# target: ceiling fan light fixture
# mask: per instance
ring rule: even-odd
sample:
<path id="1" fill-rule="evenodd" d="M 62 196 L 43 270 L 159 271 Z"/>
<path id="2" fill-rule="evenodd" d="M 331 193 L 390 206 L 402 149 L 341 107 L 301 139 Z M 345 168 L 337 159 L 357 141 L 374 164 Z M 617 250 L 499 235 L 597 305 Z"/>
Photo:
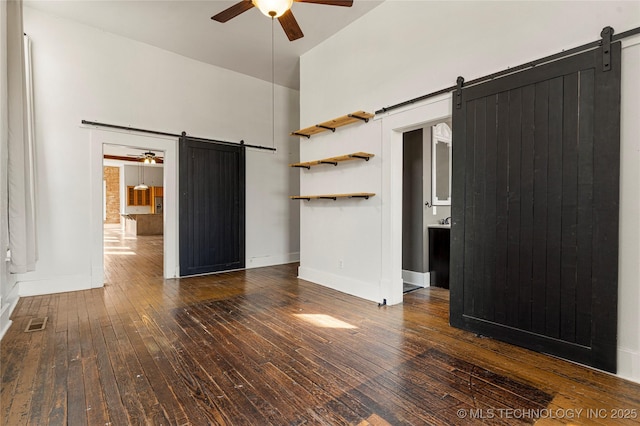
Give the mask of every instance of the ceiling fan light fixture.
<path id="1" fill-rule="evenodd" d="M 274 18 L 278 18 L 291 8 L 293 0 L 252 0 L 252 3 L 266 16 Z"/>

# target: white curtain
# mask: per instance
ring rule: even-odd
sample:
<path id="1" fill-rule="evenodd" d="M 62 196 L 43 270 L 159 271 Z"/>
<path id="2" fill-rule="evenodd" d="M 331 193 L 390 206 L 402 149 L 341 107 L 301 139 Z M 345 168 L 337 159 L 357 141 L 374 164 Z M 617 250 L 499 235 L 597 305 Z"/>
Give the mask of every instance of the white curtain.
<path id="1" fill-rule="evenodd" d="M 6 76 L 7 64 L 6 44 L 7 24 L 7 9 L 6 2 L 0 0 L 0 309 L 2 308 L 1 299 L 7 295 L 9 283 L 8 268 L 8 262 L 5 261 L 5 254 L 9 248 L 8 229 L 8 121 L 8 113 L 7 80 Z"/>
<path id="2" fill-rule="evenodd" d="M 37 258 L 35 209 L 35 180 L 33 116 L 31 77 L 30 42 L 23 34 L 22 0 L 1 0 L 7 11 L 2 15 L 5 20 L 1 26 L 3 32 L 2 39 L 6 41 L 6 60 L 2 64 L 3 68 L 0 73 L 6 81 L 1 84 L 7 90 L 1 94 L 7 98 L 2 100 L 3 112 L 1 116 L 3 122 L 0 126 L 2 130 L 2 145 L 7 147 L 7 168 L 8 244 L 10 255 L 9 272 L 14 273 L 22 273 L 34 270 Z"/>

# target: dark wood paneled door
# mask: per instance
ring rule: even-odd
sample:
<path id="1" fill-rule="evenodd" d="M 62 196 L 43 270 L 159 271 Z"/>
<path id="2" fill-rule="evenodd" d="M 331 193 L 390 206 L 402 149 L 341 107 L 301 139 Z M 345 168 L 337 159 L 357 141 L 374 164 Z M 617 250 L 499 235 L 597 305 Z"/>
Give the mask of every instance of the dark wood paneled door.
<path id="1" fill-rule="evenodd" d="M 190 139 L 184 136 L 180 141 L 179 156 L 179 189 L 180 193 L 179 222 L 180 275 L 184 276 L 236 269 L 245 267 L 245 148 Z"/>
<path id="2" fill-rule="evenodd" d="M 454 326 L 613 372 L 616 368 L 620 105 L 620 43 L 611 44 L 611 69 L 604 72 L 602 48 L 597 49 L 462 90 L 461 108 L 453 107 L 453 170 L 450 322 Z"/>

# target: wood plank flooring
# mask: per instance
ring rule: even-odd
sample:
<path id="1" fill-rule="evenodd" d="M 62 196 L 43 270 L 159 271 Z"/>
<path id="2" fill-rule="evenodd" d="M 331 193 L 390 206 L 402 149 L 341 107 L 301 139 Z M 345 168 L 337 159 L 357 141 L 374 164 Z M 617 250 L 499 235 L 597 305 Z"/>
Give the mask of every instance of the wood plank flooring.
<path id="1" fill-rule="evenodd" d="M 382 307 L 296 278 L 297 265 L 287 265 L 177 280 L 162 279 L 162 236 L 125 237 L 116 229 L 108 228 L 105 237 L 106 286 L 100 289 L 23 298 L 14 312 L 12 327 L 2 341 L 0 355 L 2 378 L 0 417 L 1 425 L 304 425 L 413 425 L 488 424 L 640 424 L 640 385 L 564 361 L 461 331 L 448 326 L 448 290 L 433 288 L 406 293 L 403 305 Z M 45 331 L 23 332 L 30 318 L 49 316 Z"/>

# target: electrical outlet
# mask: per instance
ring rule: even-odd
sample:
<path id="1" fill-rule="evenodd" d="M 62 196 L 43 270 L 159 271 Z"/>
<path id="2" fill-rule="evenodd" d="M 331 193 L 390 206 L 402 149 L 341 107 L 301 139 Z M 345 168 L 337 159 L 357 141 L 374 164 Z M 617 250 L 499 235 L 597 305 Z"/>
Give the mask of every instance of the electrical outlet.
<path id="1" fill-rule="evenodd" d="M 340 259 L 338 263 L 339 268 L 342 269 L 343 269 L 344 265 L 344 263 L 342 259 Z"/>

